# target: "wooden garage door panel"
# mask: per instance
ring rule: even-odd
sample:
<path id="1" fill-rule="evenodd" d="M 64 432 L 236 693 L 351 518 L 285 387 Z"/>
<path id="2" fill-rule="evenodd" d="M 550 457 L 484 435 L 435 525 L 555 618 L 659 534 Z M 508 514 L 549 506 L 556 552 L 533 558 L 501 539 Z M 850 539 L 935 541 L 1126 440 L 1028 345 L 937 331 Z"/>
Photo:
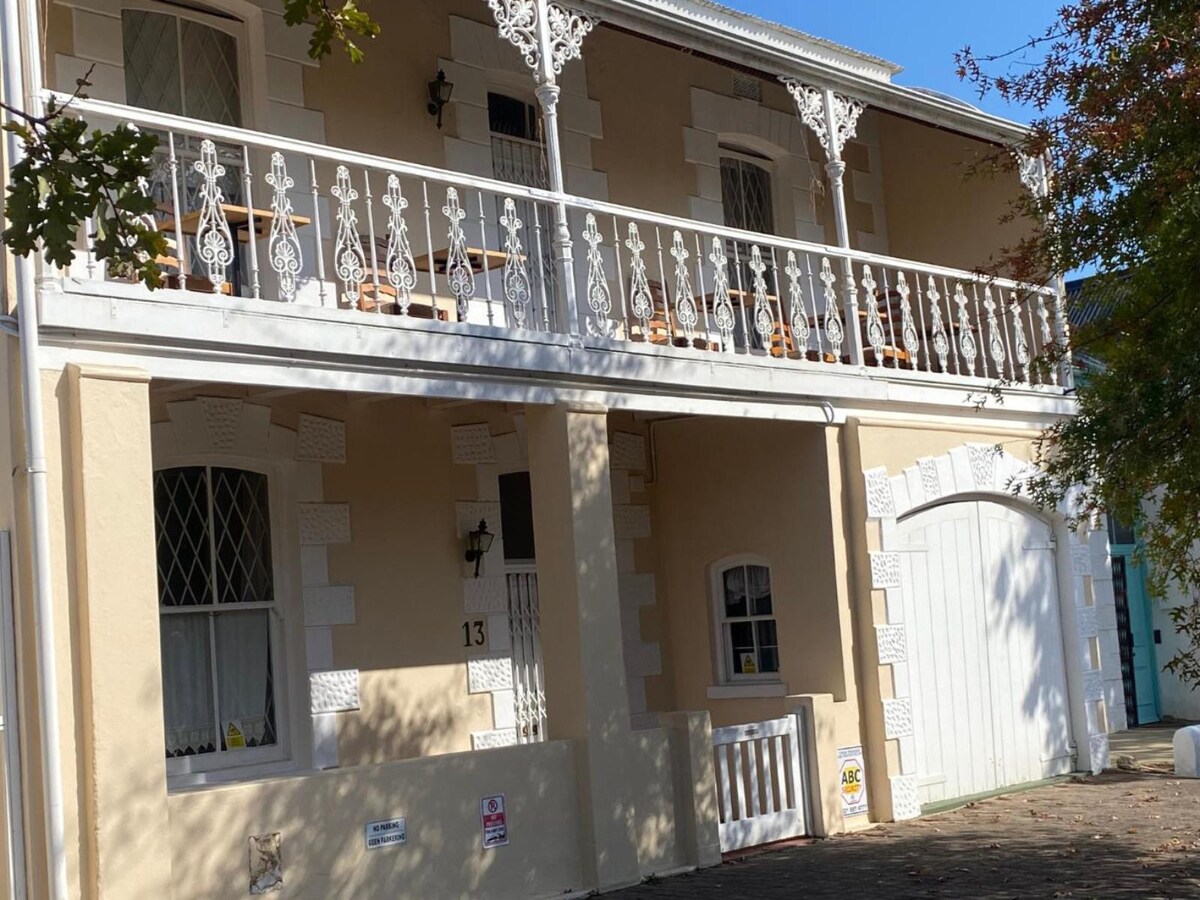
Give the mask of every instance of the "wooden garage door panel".
<path id="1" fill-rule="evenodd" d="M 933 508 L 901 524 L 902 569 L 909 681 L 913 704 L 916 753 L 922 804 L 969 795 L 1066 771 L 1070 766 L 1066 684 L 1050 528 L 1039 520 L 992 502 L 964 502 Z"/>
<path id="2" fill-rule="evenodd" d="M 987 790 L 993 776 L 992 726 L 989 711 L 987 659 L 978 649 L 986 644 L 985 621 L 979 574 L 981 564 L 977 512 L 973 503 L 940 507 L 922 516 L 921 526 L 903 531 L 909 543 L 924 549 L 903 554 L 904 572 L 911 584 L 905 586 L 909 673 L 915 719 L 917 764 L 922 777 L 922 802 L 930 802 Z M 921 735 L 939 735 L 937 740 L 919 740 Z"/>
<path id="3" fill-rule="evenodd" d="M 1001 737 L 996 746 L 997 786 L 1038 780 L 1069 763 L 1068 701 L 1056 579 L 1050 529 L 1045 523 L 996 504 L 981 503 L 980 513 L 984 554 L 984 594 L 987 599 L 988 647 L 992 676 L 994 729 Z"/>

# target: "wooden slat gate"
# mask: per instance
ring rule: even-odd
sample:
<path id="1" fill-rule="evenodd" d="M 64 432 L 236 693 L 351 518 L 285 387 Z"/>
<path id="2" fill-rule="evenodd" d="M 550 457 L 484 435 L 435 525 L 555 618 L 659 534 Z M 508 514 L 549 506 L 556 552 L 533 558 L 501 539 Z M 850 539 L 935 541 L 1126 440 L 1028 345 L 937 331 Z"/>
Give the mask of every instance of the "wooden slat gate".
<path id="1" fill-rule="evenodd" d="M 763 722 L 712 729 L 719 810 L 719 838 L 722 852 L 809 834 L 811 830 L 808 798 L 806 749 L 797 714 Z"/>

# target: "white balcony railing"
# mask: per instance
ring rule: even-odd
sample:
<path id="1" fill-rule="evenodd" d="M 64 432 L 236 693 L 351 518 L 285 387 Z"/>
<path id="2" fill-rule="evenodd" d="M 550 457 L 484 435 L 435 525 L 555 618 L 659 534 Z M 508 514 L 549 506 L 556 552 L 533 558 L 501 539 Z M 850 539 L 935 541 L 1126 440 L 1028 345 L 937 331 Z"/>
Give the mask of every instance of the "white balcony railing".
<path id="1" fill-rule="evenodd" d="M 573 333 L 592 346 L 639 344 L 671 351 L 760 357 L 787 366 L 878 368 L 897 378 L 913 372 L 942 378 L 1003 380 L 1024 385 L 1068 383 L 1069 371 L 1042 373 L 1032 363 L 1047 346 L 1067 339 L 1062 309 L 1055 290 L 925 264 L 747 232 L 330 147 L 93 101 L 77 101 L 71 108 L 97 126 L 129 121 L 160 136 L 160 166 L 148 189 L 159 203 L 157 222 L 173 248 L 163 261 L 168 290 L 320 307 L 430 320 L 452 329 L 457 321 L 508 331 Z M 575 258 L 568 269 L 552 259 L 555 208 L 564 205 Z M 94 281 L 108 277 L 83 245 L 73 278 Z M 574 283 L 577 311 L 566 301 L 566 282 Z"/>

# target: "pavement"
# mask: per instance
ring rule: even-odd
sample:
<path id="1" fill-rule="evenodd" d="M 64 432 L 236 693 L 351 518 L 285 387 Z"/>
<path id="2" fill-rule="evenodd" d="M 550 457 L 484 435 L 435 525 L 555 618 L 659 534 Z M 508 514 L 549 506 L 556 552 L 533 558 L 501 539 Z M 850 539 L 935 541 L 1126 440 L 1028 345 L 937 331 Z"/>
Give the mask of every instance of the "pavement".
<path id="1" fill-rule="evenodd" d="M 773 900 L 783 898 L 898 900 L 912 898 L 979 898 L 983 900 L 1015 900 L 1019 898 L 1131 898 L 1200 898 L 1200 782 L 1152 772 L 1109 772 L 1099 776 L 1076 776 L 1054 785 L 975 802 L 956 810 L 819 841 L 799 842 L 730 860 L 718 867 L 649 882 L 608 895 L 613 900 Z"/>

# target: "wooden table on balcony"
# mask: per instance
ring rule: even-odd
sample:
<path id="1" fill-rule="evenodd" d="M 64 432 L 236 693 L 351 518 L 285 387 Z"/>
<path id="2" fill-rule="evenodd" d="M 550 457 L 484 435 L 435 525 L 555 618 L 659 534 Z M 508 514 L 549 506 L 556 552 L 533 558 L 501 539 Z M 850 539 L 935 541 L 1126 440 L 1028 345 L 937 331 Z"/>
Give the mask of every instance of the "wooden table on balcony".
<path id="1" fill-rule="evenodd" d="M 276 215 L 273 210 L 256 208 L 252 210 L 245 206 L 234 204 L 219 204 L 229 226 L 231 234 L 235 239 L 232 264 L 233 270 L 232 293 L 240 296 L 241 288 L 240 261 L 240 245 L 248 243 L 252 230 L 256 239 L 262 239 L 268 236 Z M 194 236 L 198 234 L 203 210 L 193 210 L 180 217 L 177 228 L 175 220 L 169 219 L 160 226 L 160 232 L 172 236 L 177 230 L 183 234 Z M 312 218 L 292 213 L 288 217 L 294 226 L 301 227 L 311 224 Z M 189 275 L 187 280 L 207 283 L 206 279 Z"/>
<path id="2" fill-rule="evenodd" d="M 474 274 L 480 274 L 485 271 L 497 271 L 502 269 L 511 256 L 507 252 L 500 250 L 484 250 L 470 247 L 465 251 Z M 432 266 L 435 274 L 444 276 L 447 271 L 450 253 L 449 248 L 445 248 L 417 257 L 414 261 L 417 271 L 429 272 Z"/>

